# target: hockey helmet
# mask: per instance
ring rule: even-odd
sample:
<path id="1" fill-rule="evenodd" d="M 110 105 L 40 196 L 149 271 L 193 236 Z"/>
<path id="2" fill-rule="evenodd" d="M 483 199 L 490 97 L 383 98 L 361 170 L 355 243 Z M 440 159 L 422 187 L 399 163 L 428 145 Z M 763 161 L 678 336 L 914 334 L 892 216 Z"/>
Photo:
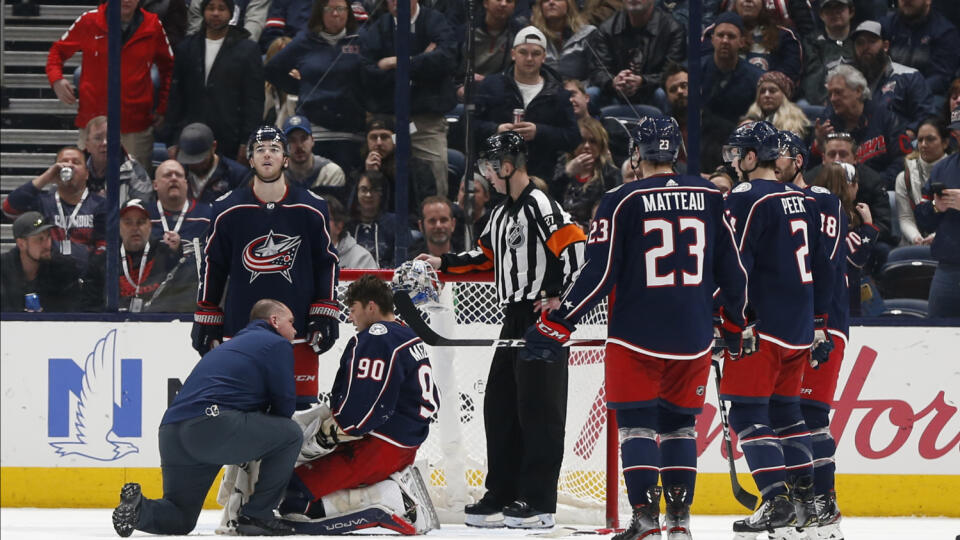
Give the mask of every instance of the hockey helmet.
<path id="1" fill-rule="evenodd" d="M 787 157 L 795 157 L 799 155 L 803 157 L 803 164 L 798 168 L 802 169 L 808 161 L 809 157 L 807 146 L 801 138 L 796 134 L 790 131 L 785 130 L 781 130 L 778 135 L 780 146 L 780 155 Z"/>
<path id="2" fill-rule="evenodd" d="M 758 121 L 745 124 L 736 128 L 728 139 L 727 144 L 723 146 L 722 153 L 723 161 L 729 163 L 739 157 L 743 157 L 748 151 L 753 150 L 757 155 L 758 161 L 771 161 L 780 156 L 780 149 L 779 132 L 773 125 L 765 121 Z"/>
<path id="3" fill-rule="evenodd" d="M 499 172 L 500 164 L 503 159 L 510 159 L 522 156 L 525 158 L 527 150 L 525 141 L 521 135 L 515 131 L 506 131 L 488 137 L 483 143 L 478 155 L 477 164 L 481 172 L 486 170 L 487 165 L 492 166 L 493 170 Z M 512 161 L 515 165 L 517 161 Z"/>
<path id="4" fill-rule="evenodd" d="M 263 144 L 272 142 L 276 142 L 280 144 L 282 148 L 284 157 L 288 155 L 288 145 L 287 138 L 283 131 L 271 125 L 264 125 L 259 127 L 251 134 L 247 144 L 247 158 L 251 160 L 255 147 L 259 144 Z"/>
<path id="5" fill-rule="evenodd" d="M 675 119 L 667 116 L 656 115 L 644 117 L 632 131 L 631 142 L 631 155 L 633 155 L 633 148 L 639 150 L 640 159 L 653 162 L 671 163 L 676 161 L 682 144 L 682 136 L 680 128 Z"/>

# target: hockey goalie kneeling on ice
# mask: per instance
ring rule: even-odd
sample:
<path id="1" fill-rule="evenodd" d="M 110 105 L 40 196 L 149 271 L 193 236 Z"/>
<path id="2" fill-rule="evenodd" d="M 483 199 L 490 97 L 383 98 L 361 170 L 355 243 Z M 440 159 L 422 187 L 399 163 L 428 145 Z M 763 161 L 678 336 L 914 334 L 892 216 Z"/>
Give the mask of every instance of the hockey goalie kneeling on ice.
<path id="1" fill-rule="evenodd" d="M 378 526 L 408 535 L 420 534 L 439 527 L 439 521 L 419 471 L 413 465 L 418 448 L 428 436 L 430 420 L 438 410 L 439 392 L 433 382 L 430 360 L 420 339 L 407 327 L 394 320 L 392 292 L 384 282 L 372 275 L 365 275 L 349 286 L 345 301 L 358 332 L 346 345 L 332 389 L 330 406 L 321 405 L 295 414 L 293 419 L 304 429 L 304 444 L 279 511 L 284 520 L 300 534 L 337 534 Z M 217 500 L 226 507 L 220 532 L 227 533 L 245 494 L 254 483 L 255 467 L 246 466 L 227 471 Z"/>

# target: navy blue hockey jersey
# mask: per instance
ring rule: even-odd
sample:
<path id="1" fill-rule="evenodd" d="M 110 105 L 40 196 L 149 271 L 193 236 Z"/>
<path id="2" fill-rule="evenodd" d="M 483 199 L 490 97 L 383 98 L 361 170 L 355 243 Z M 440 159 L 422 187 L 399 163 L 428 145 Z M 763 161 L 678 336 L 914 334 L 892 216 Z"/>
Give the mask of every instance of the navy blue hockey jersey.
<path id="1" fill-rule="evenodd" d="M 725 309 L 738 324 L 743 323 L 747 289 L 747 274 L 740 262 L 732 231 L 725 220 L 722 195 L 712 184 L 698 177 L 671 175 L 655 176 L 623 185 L 606 193 L 601 201 L 592 224 L 586 250 L 586 262 L 576 280 L 566 293 L 557 314 L 575 323 L 615 287 L 608 326 L 609 340 L 642 353 L 663 358 L 685 360 L 697 358 L 710 351 L 713 339 L 713 295 L 718 286 L 724 291 Z"/>
<path id="2" fill-rule="evenodd" d="M 331 407 L 336 421 L 346 434 L 357 435 L 368 434 L 400 447 L 412 448 L 420 445 L 427 437 L 432 416 L 438 411 L 440 394 L 434 382 L 431 364 L 424 345 L 413 331 L 398 322 L 384 321 L 372 325 L 352 338 L 344 351 L 333 386 Z"/>
<path id="3" fill-rule="evenodd" d="M 831 270 L 820 234 L 820 217 L 814 201 L 807 198 L 799 188 L 773 180 L 757 179 L 737 185 L 726 198 L 727 215 L 734 229 L 742 261 L 749 275 L 749 303 L 756 317 L 759 337 L 790 349 L 808 348 L 813 342 L 813 321 L 815 314 L 826 314 L 833 289 Z"/>
<path id="4" fill-rule="evenodd" d="M 317 300 L 335 300 L 338 272 L 336 251 L 329 237 L 327 204 L 322 198 L 300 187 L 289 185 L 283 199 L 276 203 L 265 203 L 257 198 L 248 184 L 226 194 L 214 203 L 212 224 L 208 232 L 201 274 L 198 302 L 219 305 L 222 298 L 225 319 L 224 336 L 230 336 L 245 326 L 253 306 L 259 299 L 272 298 L 285 303 L 293 313 L 298 337 L 305 336 L 310 304 Z"/>
<path id="5" fill-rule="evenodd" d="M 847 282 L 847 261 L 848 251 L 846 239 L 849 224 L 849 220 L 840 199 L 826 188 L 819 186 L 811 186 L 805 190 L 806 195 L 813 199 L 819 212 L 821 227 L 820 231 L 825 251 L 829 259 L 833 278 L 833 292 L 827 312 L 828 316 L 828 328 L 842 335 L 844 340 L 849 336 L 849 288 Z"/>

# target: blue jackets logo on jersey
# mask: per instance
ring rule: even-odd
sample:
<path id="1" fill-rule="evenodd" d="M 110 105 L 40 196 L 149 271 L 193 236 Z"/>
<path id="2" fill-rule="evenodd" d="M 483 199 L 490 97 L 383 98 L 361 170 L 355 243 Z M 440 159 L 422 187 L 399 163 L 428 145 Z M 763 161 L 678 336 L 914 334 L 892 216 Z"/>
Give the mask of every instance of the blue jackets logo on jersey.
<path id="1" fill-rule="evenodd" d="M 49 443 L 59 456 L 76 455 L 100 461 L 115 461 L 128 454 L 140 452 L 138 447 L 128 442 L 119 440 L 118 437 L 141 437 L 142 385 L 142 359 L 118 359 L 116 348 L 116 330 L 111 330 L 97 342 L 92 352 L 87 356 L 82 369 L 71 359 L 51 358 L 49 362 L 48 400 L 49 404 L 48 425 L 48 438 L 70 437 L 66 440 Z M 77 396 L 76 407 L 72 423 L 70 419 L 70 393 Z"/>
<path id="2" fill-rule="evenodd" d="M 301 236 L 288 236 L 271 231 L 266 235 L 256 238 L 247 244 L 243 251 L 242 260 L 243 266 L 251 273 L 250 284 L 262 274 L 278 273 L 284 277 L 288 282 L 292 283 L 290 270 L 293 266 L 302 241 Z"/>

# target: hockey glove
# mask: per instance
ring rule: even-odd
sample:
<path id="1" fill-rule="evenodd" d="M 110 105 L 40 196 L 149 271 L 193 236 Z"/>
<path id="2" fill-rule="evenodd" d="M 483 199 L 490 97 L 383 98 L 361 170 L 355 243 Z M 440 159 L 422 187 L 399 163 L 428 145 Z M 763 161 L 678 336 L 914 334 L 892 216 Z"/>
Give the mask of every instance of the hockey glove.
<path id="1" fill-rule="evenodd" d="M 223 335 L 224 315 L 220 307 L 207 303 L 200 303 L 197 310 L 194 315 L 194 322 L 191 334 L 193 348 L 199 352 L 201 356 L 206 354 L 211 349 L 211 345 L 214 340 L 221 342 L 223 341 Z"/>
<path id="2" fill-rule="evenodd" d="M 826 330 L 827 320 L 827 315 L 820 315 L 815 317 L 814 322 L 814 340 L 811 349 L 811 356 L 809 361 L 812 368 L 818 369 L 820 365 L 824 364 L 829 360 L 829 356 L 834 347 L 832 338 Z"/>
<path id="3" fill-rule="evenodd" d="M 316 301 L 310 306 L 308 327 L 309 341 L 312 348 L 317 354 L 321 354 L 332 348 L 339 336 L 340 312 L 337 302 L 333 300 Z"/>
<path id="4" fill-rule="evenodd" d="M 330 450 L 340 443 L 352 441 L 361 438 L 356 436 L 346 434 L 340 427 L 335 420 L 333 415 L 323 421 L 320 426 L 315 437 L 316 441 L 321 447 Z"/>
<path id="5" fill-rule="evenodd" d="M 749 324 L 744 327 L 740 326 L 729 319 L 721 307 L 720 313 L 714 315 L 714 326 L 719 336 L 725 343 L 727 351 L 727 358 L 732 361 L 736 361 L 744 356 L 748 356 L 756 352 L 756 340 L 753 324 Z M 713 353 L 718 353 L 715 346 Z"/>
<path id="6" fill-rule="evenodd" d="M 572 333 L 575 329 L 575 325 L 550 312 L 542 312 L 539 320 L 527 330 L 524 337 L 525 341 L 524 348 L 519 351 L 518 357 L 522 360 L 535 360 L 556 361 L 561 359 L 563 355 L 564 344 L 568 341 Z"/>

